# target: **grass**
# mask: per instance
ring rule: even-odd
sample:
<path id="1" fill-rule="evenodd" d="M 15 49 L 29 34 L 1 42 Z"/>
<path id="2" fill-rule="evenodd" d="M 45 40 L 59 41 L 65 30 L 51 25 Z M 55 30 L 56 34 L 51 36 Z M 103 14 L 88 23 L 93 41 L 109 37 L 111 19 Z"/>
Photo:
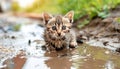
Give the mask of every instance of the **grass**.
<path id="1" fill-rule="evenodd" d="M 35 0 L 34 4 L 31 6 L 23 9 L 23 8 L 21 9 L 20 7 L 19 11 L 30 12 L 40 13 L 44 12 L 48 12 L 54 14 L 66 14 L 68 11 L 73 10 L 74 10 L 75 14 L 75 15 L 74 19 L 76 20 L 80 19 L 80 18 L 85 16 L 88 15 L 88 19 L 87 19 L 79 24 L 80 25 L 82 25 L 77 27 L 83 27 L 86 23 L 85 21 L 89 21 L 93 18 L 97 16 L 101 18 L 105 18 L 109 16 L 109 9 L 112 8 L 113 8 L 120 3 L 120 0 Z M 90 22 L 86 22 L 88 23 Z"/>

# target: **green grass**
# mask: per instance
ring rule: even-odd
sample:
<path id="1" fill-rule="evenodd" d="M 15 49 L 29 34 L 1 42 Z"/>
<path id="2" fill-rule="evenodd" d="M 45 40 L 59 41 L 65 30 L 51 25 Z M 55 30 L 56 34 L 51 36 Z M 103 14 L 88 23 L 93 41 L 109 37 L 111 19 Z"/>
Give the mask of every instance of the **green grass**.
<path id="1" fill-rule="evenodd" d="M 118 17 L 114 20 L 116 20 L 116 22 L 120 24 L 120 17 Z"/>
<path id="2" fill-rule="evenodd" d="M 85 16 L 88 15 L 88 19 L 86 19 L 86 21 L 89 21 L 93 18 L 97 16 L 101 18 L 105 18 L 109 16 L 109 9 L 112 8 L 113 8 L 120 3 L 120 0 L 35 0 L 35 2 L 32 6 L 22 9 L 24 8 L 20 8 L 19 11 L 28 12 L 33 12 L 37 13 L 48 12 L 54 14 L 66 14 L 68 11 L 73 10 L 75 12 L 75 16 L 74 19 L 76 20 L 80 19 L 80 18 Z M 77 27 L 84 27 L 82 26 L 86 24 L 86 22 L 85 21 L 82 22 L 78 25 L 82 25 L 80 26 Z M 87 22 L 88 23 L 90 22 Z"/>
<path id="3" fill-rule="evenodd" d="M 109 10 L 107 10 L 113 7 L 113 5 L 114 5 L 117 3 L 114 4 L 113 1 L 114 0 L 68 0 L 66 1 L 62 0 L 64 1 L 60 3 L 61 6 L 60 7 L 64 10 L 60 10 L 63 12 L 61 13 L 65 13 L 69 11 L 70 10 L 74 10 L 75 12 L 75 20 L 86 15 L 89 15 L 90 18 L 92 18 L 96 16 L 99 16 L 103 18 L 107 17 L 108 13 Z"/>

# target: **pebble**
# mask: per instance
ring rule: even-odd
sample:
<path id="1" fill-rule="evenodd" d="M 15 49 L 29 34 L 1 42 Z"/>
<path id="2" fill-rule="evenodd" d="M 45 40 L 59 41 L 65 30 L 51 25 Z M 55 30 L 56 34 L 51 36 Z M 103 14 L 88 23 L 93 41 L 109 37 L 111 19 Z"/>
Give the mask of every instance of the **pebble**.
<path id="1" fill-rule="evenodd" d="M 105 54 L 109 54 L 110 52 L 109 51 L 105 51 Z"/>

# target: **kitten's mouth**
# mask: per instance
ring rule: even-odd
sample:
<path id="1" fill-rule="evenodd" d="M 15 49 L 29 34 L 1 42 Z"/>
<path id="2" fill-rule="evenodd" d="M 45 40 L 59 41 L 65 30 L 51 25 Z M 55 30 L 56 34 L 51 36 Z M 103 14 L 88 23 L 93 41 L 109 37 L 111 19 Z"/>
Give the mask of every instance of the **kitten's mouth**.
<path id="1" fill-rule="evenodd" d="M 66 39 L 65 36 L 58 36 L 57 39 L 61 40 L 65 40 Z"/>
<path id="2" fill-rule="evenodd" d="M 66 39 L 65 36 L 61 36 L 53 37 L 50 36 L 51 39 L 54 40 L 65 40 Z"/>

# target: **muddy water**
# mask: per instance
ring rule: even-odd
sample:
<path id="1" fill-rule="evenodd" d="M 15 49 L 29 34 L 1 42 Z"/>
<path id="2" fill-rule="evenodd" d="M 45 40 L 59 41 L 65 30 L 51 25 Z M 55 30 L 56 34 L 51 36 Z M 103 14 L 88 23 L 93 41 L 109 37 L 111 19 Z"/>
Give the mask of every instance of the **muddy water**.
<path id="1" fill-rule="evenodd" d="M 83 59 L 79 59 L 79 57 L 76 61 L 75 59 L 75 65 L 78 65 L 77 67 L 79 68 L 77 69 L 120 69 L 120 59 L 119 61 L 120 54 L 119 54 L 107 49 L 98 47 L 94 47 L 84 44 L 83 46 L 78 48 L 79 54 L 80 55 L 85 56 L 85 58 Z M 79 62 L 81 63 L 78 63 Z"/>
<path id="2" fill-rule="evenodd" d="M 45 52 L 40 54 L 44 56 L 33 56 L 23 55 L 19 55 L 15 57 L 12 59 L 11 59 L 14 65 L 13 66 L 12 64 L 13 68 L 3 68 L 6 69 L 120 69 L 120 62 L 119 57 L 120 59 L 120 54 L 104 48 L 90 46 L 86 44 L 81 44 L 83 45 L 78 45 L 80 46 L 76 49 L 70 50 L 66 50 L 55 52 Z M 8 66 L 10 67 L 12 66 L 9 66 L 10 64 Z"/>
<path id="3" fill-rule="evenodd" d="M 4 29 L 0 29 L 0 69 L 120 69 L 120 62 L 119 57 L 120 59 L 120 54 L 115 52 L 113 50 L 102 48 L 104 47 L 96 46 L 91 46 L 86 44 L 82 44 L 78 46 L 78 48 L 70 50 L 66 50 L 55 52 L 47 52 L 43 50 L 42 50 L 41 46 L 45 44 L 44 43 L 42 36 L 44 28 L 39 26 L 35 23 L 38 23 L 35 21 L 23 18 L 21 19 L 22 18 L 11 17 L 10 15 L 10 17 L 4 20 L 5 21 L 7 20 L 8 22 L 7 23 L 9 24 L 5 24 L 6 22 L 1 22 L 0 26 L 1 25 L 6 25 L 2 28 Z M 12 22 L 10 23 L 19 23 L 21 24 L 19 30 L 20 31 L 13 31 L 12 28 L 13 30 L 13 25 L 15 25 L 15 24 L 12 25 L 9 23 L 12 19 Z M 3 20 L 2 17 L 1 20 Z M 97 42 L 96 44 L 98 45 Z M 10 24 L 10 26 L 8 25 Z"/>

